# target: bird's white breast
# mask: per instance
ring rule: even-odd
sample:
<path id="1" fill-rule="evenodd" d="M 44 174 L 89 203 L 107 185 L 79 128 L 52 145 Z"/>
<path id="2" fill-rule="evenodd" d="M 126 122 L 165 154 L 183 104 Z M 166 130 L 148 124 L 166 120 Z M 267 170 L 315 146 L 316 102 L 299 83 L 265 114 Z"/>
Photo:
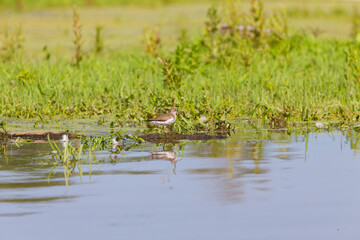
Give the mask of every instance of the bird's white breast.
<path id="1" fill-rule="evenodd" d="M 168 120 L 164 121 L 152 121 L 150 122 L 156 125 L 166 126 L 174 123 L 176 119 L 176 116 L 175 118 L 173 117 L 169 118 Z"/>

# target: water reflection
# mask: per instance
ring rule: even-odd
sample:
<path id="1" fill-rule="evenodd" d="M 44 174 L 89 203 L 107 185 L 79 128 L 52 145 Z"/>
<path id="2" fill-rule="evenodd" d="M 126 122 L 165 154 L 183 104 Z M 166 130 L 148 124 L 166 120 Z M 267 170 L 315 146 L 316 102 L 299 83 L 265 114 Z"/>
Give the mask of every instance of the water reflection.
<path id="1" fill-rule="evenodd" d="M 171 161 L 172 163 L 176 163 L 177 161 L 177 156 L 175 152 L 173 151 L 151 151 L 150 154 L 151 152 L 150 160 L 159 159 L 163 159 Z"/>
<path id="2" fill-rule="evenodd" d="M 58 166 L 57 172 L 49 177 L 53 162 L 46 153 L 54 151 L 48 143 L 24 143 L 20 146 L 6 144 L 6 158 L 0 155 L 0 219 L 20 218 L 25 215 L 30 219 L 35 216 L 53 217 L 57 214 L 73 217 L 75 211 L 79 221 L 83 220 L 80 213 L 87 215 L 89 208 L 106 221 L 114 215 L 121 216 L 111 220 L 124 230 L 123 226 L 136 226 L 140 220 L 144 226 L 154 226 L 154 222 L 159 222 L 159 229 L 175 216 L 180 227 L 190 227 L 184 222 L 201 221 L 208 227 L 215 228 L 219 224 L 214 216 L 222 216 L 226 226 L 242 220 L 238 216 L 251 216 L 255 214 L 260 223 L 259 227 L 266 227 L 262 219 L 269 221 L 270 217 L 266 218 L 267 212 L 284 216 L 289 222 L 294 220 L 290 212 L 297 216 L 303 214 L 304 205 L 309 208 L 308 214 L 313 217 L 312 212 L 321 206 L 331 206 L 324 203 L 335 197 L 338 204 L 350 201 L 350 205 L 355 206 L 360 197 L 354 196 L 345 200 L 341 197 L 351 191 L 355 196 L 356 182 L 360 181 L 359 166 L 357 153 L 359 142 L 359 133 L 351 131 L 321 132 L 307 133 L 269 130 L 249 127 L 245 129 L 238 129 L 235 135 L 225 139 L 210 139 L 206 141 L 181 141 L 166 144 L 149 142 L 133 147 L 129 141 L 115 144 L 111 142 L 102 149 L 93 149 L 89 158 L 89 151 L 82 152 L 81 157 L 82 178 L 76 168 L 73 175 L 69 175 L 69 190 L 65 186 L 63 165 Z M 78 150 L 82 143 L 71 141 L 55 142 L 61 151 L 71 146 Z M 127 223 L 123 215 L 152 216 L 145 219 L 136 219 Z M 60 214 L 52 211 L 56 206 L 61 206 Z M 317 199 L 317 206 L 312 205 L 313 199 Z M 146 231 L 156 234 L 150 227 Z M 28 226 L 37 225 L 39 220 Z M 343 177 L 334 179 L 334 175 Z M 332 186 L 337 186 L 335 191 Z"/>
<path id="3" fill-rule="evenodd" d="M 72 196 L 60 196 L 58 197 L 50 197 L 34 198 L 30 198 L 26 197 L 22 198 L 16 197 L 18 198 L 13 198 L 1 199 L 0 197 L 0 203 L 37 203 L 41 202 L 54 201 L 68 199 L 73 199 L 76 197 Z"/>

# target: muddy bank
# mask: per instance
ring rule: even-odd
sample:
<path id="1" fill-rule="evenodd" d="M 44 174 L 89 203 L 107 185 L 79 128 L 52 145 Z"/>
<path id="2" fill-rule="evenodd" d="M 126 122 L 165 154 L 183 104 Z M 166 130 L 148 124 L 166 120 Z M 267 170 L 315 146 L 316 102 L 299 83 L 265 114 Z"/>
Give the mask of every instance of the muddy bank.
<path id="1" fill-rule="evenodd" d="M 8 132 L 4 132 L 0 132 L 0 140 L 5 142 L 11 139 L 15 139 L 20 138 L 25 140 L 42 141 L 48 141 L 48 137 L 51 140 L 62 140 L 66 134 L 70 140 L 71 139 L 78 138 L 82 136 L 74 133 L 55 131 L 30 131 Z M 220 139 L 224 139 L 228 136 L 218 135 L 196 134 L 190 135 L 192 134 L 180 134 L 176 132 L 171 132 L 169 133 L 160 133 L 148 134 L 137 136 L 148 142 L 157 143 L 176 143 L 182 140 L 203 140 Z"/>
<path id="2" fill-rule="evenodd" d="M 20 132 L 10 132 L 12 133 L 6 132 L 1 132 L 1 139 L 14 139 L 18 138 L 34 140 L 40 140 L 47 141 L 49 137 L 52 140 L 62 140 L 64 135 L 67 135 L 69 139 L 73 139 L 77 137 L 78 137 L 78 135 L 74 133 L 65 132 L 51 131 L 22 131 Z"/>
<path id="3" fill-rule="evenodd" d="M 180 141 L 181 140 L 204 140 L 219 139 L 223 139 L 227 138 L 227 136 L 217 135 L 197 134 L 192 135 L 184 134 L 180 134 L 176 132 L 172 132 L 170 133 L 166 133 L 160 134 L 156 133 L 152 134 L 147 134 L 139 136 L 141 138 L 148 142 L 155 143 L 176 143 Z"/>

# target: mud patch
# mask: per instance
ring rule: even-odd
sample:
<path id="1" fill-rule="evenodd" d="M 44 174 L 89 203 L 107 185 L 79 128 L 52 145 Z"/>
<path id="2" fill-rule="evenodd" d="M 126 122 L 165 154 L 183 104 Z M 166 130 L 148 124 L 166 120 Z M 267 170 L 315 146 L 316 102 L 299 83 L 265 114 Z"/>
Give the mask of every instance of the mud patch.
<path id="1" fill-rule="evenodd" d="M 78 135 L 74 133 L 63 132 L 51 131 L 25 131 L 21 132 L 18 132 L 6 133 L 6 138 L 9 139 L 14 139 L 18 138 L 34 140 L 34 141 L 38 140 L 43 141 L 47 141 L 48 137 L 52 140 L 61 140 L 63 137 L 63 135 L 67 135 L 69 139 L 73 139 L 77 137 L 78 137 Z"/>
<path id="2" fill-rule="evenodd" d="M 172 133 L 154 134 L 149 134 L 138 136 L 148 142 L 155 143 L 177 143 L 181 140 L 204 140 L 219 139 L 223 139 L 227 138 L 227 136 L 217 135 L 197 134 L 191 135 L 184 134 L 180 134 L 176 132 L 170 132 Z"/>
<path id="3" fill-rule="evenodd" d="M 282 115 L 277 115 L 279 116 L 274 116 L 270 118 L 269 124 L 270 128 L 274 129 L 285 128 L 287 127 L 287 122 L 284 116 Z"/>

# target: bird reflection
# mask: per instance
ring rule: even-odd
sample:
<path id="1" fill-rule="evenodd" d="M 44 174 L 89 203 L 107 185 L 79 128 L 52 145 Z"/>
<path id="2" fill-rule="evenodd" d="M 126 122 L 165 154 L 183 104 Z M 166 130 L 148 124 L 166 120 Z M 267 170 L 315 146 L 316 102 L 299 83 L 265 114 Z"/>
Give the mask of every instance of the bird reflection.
<path id="1" fill-rule="evenodd" d="M 165 184 L 165 182 L 170 182 L 170 177 L 172 174 L 176 175 L 176 168 L 177 156 L 175 152 L 173 151 L 150 151 L 151 154 L 150 159 L 151 160 L 158 159 L 162 159 L 169 160 L 172 164 L 172 169 L 170 173 L 165 177 L 161 177 L 161 180 L 160 185 Z M 167 181 L 165 180 L 166 178 L 167 180 Z"/>
<path id="2" fill-rule="evenodd" d="M 64 149 L 65 148 L 67 147 L 69 143 L 69 139 L 68 135 L 64 134 L 63 136 L 62 134 L 62 139 L 60 141 Z"/>
<path id="3" fill-rule="evenodd" d="M 151 160 L 156 159 L 163 159 L 171 161 L 172 163 L 176 163 L 177 161 L 177 156 L 175 152 L 173 151 L 152 151 L 150 152 L 151 154 L 150 158 Z"/>

